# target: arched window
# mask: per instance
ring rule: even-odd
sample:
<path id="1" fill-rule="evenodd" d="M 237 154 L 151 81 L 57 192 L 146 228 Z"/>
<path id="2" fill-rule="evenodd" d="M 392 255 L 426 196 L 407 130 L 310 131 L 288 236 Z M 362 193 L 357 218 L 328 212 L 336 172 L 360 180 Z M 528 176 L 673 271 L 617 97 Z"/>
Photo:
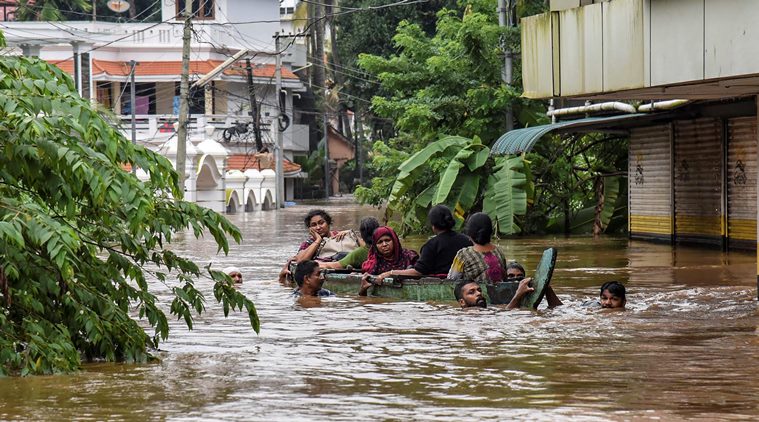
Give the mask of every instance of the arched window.
<path id="1" fill-rule="evenodd" d="M 192 0 L 193 19 L 205 19 L 212 20 L 215 16 L 214 0 Z M 185 8 L 185 0 L 176 0 L 176 7 L 177 19 L 181 19 Z"/>

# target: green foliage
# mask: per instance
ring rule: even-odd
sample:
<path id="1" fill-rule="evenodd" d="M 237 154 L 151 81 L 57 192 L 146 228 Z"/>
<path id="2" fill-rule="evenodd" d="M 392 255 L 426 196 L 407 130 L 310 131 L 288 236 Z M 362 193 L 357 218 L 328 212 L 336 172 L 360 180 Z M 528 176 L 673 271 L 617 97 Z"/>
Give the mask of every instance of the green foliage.
<path id="1" fill-rule="evenodd" d="M 521 157 L 489 157 L 490 149 L 477 138 L 471 139 L 451 135 L 432 143 L 403 162 L 398 168 L 399 174 L 391 187 L 388 202 L 388 217 L 394 212 L 401 212 L 401 232 L 406 232 L 420 229 L 425 224 L 427 211 L 430 205 L 445 204 L 454 211 L 459 227 L 467 214 L 481 210 L 492 216 L 499 233 L 512 234 L 519 231 L 515 219 L 527 211 L 527 177 L 525 173 L 525 163 Z M 487 183 L 480 182 L 487 179 Z"/>
<path id="2" fill-rule="evenodd" d="M 193 284 L 202 273 L 196 264 L 166 249 L 176 233 L 190 228 L 195 236 L 211 235 L 224 253 L 229 252 L 227 235 L 240 242 L 241 232 L 218 213 L 181 200 L 183 193 L 170 161 L 142 147 L 130 143 L 76 93 L 72 80 L 56 67 L 38 59 L 4 56 L 0 60 L 0 187 L 0 374 L 26 374 L 68 372 L 78 368 L 81 357 L 132 362 L 149 359 L 148 348 L 155 347 L 170 334 L 167 318 L 150 289 L 153 278 L 168 286 L 175 295 L 169 311 L 192 327 L 193 314 L 204 311 L 205 299 Z M 230 285 L 230 278 L 209 270 L 215 283 L 214 296 L 226 313 L 231 309 L 245 310 L 255 331 L 260 327 L 253 303 Z M 120 167 L 127 163 L 149 173 L 149 180 L 143 183 Z M 149 336 L 133 315 L 146 319 L 153 332 Z"/>
<path id="3" fill-rule="evenodd" d="M 118 21 L 130 18 L 134 18 L 140 21 L 153 22 L 159 22 L 161 18 L 160 11 L 161 3 L 154 0 L 130 0 L 132 7 L 127 13 L 119 13 L 111 11 L 107 6 L 107 0 L 19 0 L 19 5 L 15 18 L 20 21 L 60 21 L 64 20 L 79 21 L 87 21 L 92 20 L 93 10 L 93 3 L 96 7 L 95 13 L 98 21 Z"/>

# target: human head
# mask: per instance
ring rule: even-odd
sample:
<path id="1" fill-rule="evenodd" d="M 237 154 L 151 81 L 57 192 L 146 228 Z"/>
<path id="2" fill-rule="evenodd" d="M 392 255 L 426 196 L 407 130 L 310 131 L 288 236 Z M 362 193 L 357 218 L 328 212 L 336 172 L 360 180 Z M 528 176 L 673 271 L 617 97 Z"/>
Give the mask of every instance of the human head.
<path id="1" fill-rule="evenodd" d="M 526 273 L 523 266 L 517 262 L 513 261 L 508 264 L 506 270 L 506 277 L 507 281 L 520 281 L 525 277 Z"/>
<path id="2" fill-rule="evenodd" d="M 304 220 L 306 228 L 315 228 L 321 236 L 329 236 L 330 228 L 332 222 L 332 218 L 327 212 L 322 209 L 314 209 L 309 211 Z"/>
<path id="3" fill-rule="evenodd" d="M 372 237 L 372 246 L 375 250 L 377 254 L 386 260 L 393 262 L 397 260 L 401 253 L 401 247 L 399 238 L 392 228 L 387 226 L 381 226 L 374 230 Z"/>
<path id="4" fill-rule="evenodd" d="M 490 243 L 493 232 L 493 226 L 491 218 L 487 214 L 479 212 L 471 215 L 467 220 L 466 225 L 466 235 L 470 237 L 475 244 L 482 245 L 486 245 Z"/>
<path id="5" fill-rule="evenodd" d="M 223 269 L 223 272 L 229 276 L 235 283 L 242 283 L 243 279 L 241 272 L 238 267 L 230 266 Z"/>
<path id="6" fill-rule="evenodd" d="M 624 308 L 626 304 L 626 289 L 619 281 L 611 281 L 603 284 L 600 290 L 600 301 L 603 308 Z"/>
<path id="7" fill-rule="evenodd" d="M 434 231 L 441 232 L 445 232 L 451 230 L 455 225 L 455 220 L 451 211 L 447 206 L 441 204 L 432 207 L 428 214 L 428 221 Z"/>
<path id="8" fill-rule="evenodd" d="M 380 226 L 379 222 L 376 218 L 372 217 L 366 217 L 361 220 L 359 228 L 360 234 L 362 238 L 367 245 L 371 245 L 373 242 L 373 234 L 376 229 Z"/>
<path id="9" fill-rule="evenodd" d="M 482 293 L 481 287 L 477 282 L 471 281 L 463 281 L 456 284 L 454 288 L 454 296 L 462 308 L 477 307 L 486 308 L 487 304 Z"/>
<path id="10" fill-rule="evenodd" d="M 316 283 L 318 287 L 315 289 L 318 290 L 323 283 L 323 276 L 321 275 L 321 271 L 317 262 L 312 260 L 308 260 L 298 263 L 296 266 L 294 274 L 294 278 L 298 286 L 302 287 L 306 284 Z"/>

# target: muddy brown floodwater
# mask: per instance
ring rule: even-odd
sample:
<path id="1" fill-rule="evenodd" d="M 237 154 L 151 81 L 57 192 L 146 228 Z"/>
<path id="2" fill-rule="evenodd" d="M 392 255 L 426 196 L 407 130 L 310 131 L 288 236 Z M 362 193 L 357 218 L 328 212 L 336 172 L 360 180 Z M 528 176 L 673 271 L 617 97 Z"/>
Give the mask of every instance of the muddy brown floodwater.
<path id="1" fill-rule="evenodd" d="M 139 365 L 88 364 L 75 375 L 0 379 L 0 419 L 5 420 L 431 420 L 528 419 L 532 420 L 747 419 L 759 416 L 759 344 L 755 276 L 755 254 L 662 245 L 619 238 L 561 237 L 521 238 L 499 241 L 510 259 L 517 259 L 533 270 L 544 247 L 558 247 L 558 262 L 552 284 L 566 306 L 537 312 L 496 309 L 462 311 L 452 303 L 413 303 L 351 297 L 328 298 L 305 306 L 292 300 L 289 289 L 274 281 L 284 258 L 292 254 L 305 233 L 301 219 L 309 207 L 298 206 L 277 212 L 260 212 L 229 216 L 244 232 L 244 243 L 232 247 L 230 256 L 216 256 L 211 239 L 186 241 L 177 248 L 200 261 L 240 266 L 245 277 L 241 290 L 255 301 L 262 321 L 261 334 L 256 336 L 241 313 L 225 318 L 212 303 L 191 332 L 175 321 L 169 341 L 161 345 L 161 363 Z M 596 298 L 600 283 L 615 279 L 625 282 L 629 292 L 627 312 L 612 312 L 583 308 L 581 302 Z M 356 227 L 361 216 L 377 211 L 350 205 L 327 205 L 335 218 L 335 228 Z M 209 279 L 197 283 L 212 302 Z M 424 239 L 405 239 L 405 246 L 419 247 Z M 158 289 L 159 297 L 167 303 L 167 291 Z"/>

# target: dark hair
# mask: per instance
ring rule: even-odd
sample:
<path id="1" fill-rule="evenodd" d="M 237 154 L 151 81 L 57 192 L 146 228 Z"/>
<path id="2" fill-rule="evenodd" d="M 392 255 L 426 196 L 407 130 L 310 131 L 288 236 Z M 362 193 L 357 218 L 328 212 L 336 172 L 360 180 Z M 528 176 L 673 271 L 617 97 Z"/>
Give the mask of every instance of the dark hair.
<path id="1" fill-rule="evenodd" d="M 445 231 L 451 230 L 455 225 L 455 220 L 451 211 L 447 206 L 443 205 L 436 205 L 429 210 L 428 217 L 428 222 L 434 227 L 440 230 Z"/>
<path id="2" fill-rule="evenodd" d="M 326 221 L 328 225 L 332 225 L 332 219 L 330 215 L 326 211 L 322 209 L 313 209 L 309 211 L 304 220 L 306 228 L 309 228 L 310 226 L 311 219 L 316 216 L 320 216 Z"/>
<path id="3" fill-rule="evenodd" d="M 493 226 L 491 218 L 487 214 L 480 212 L 473 214 L 467 219 L 466 228 L 466 233 L 473 241 L 475 243 L 479 245 L 487 245 L 491 240 L 493 232 Z"/>
<path id="4" fill-rule="evenodd" d="M 463 297 L 462 291 L 466 285 L 473 283 L 477 284 L 477 282 L 476 281 L 468 280 L 464 280 L 457 283 L 454 288 L 454 294 L 455 298 L 457 301 L 462 299 Z"/>
<path id="5" fill-rule="evenodd" d="M 367 245 L 371 245 L 373 242 L 372 236 L 374 232 L 380 225 L 379 221 L 373 217 L 366 217 L 361 220 L 359 228 L 360 234 L 362 238 Z"/>
<path id="6" fill-rule="evenodd" d="M 612 281 L 604 283 L 601 287 L 599 295 L 602 295 L 604 291 L 608 290 L 611 294 L 615 296 L 620 298 L 621 300 L 626 301 L 626 288 L 620 282 L 616 281 Z"/>
<path id="7" fill-rule="evenodd" d="M 508 269 L 514 268 L 519 270 L 524 274 L 526 275 L 526 272 L 523 266 L 519 263 L 515 261 L 514 261 L 507 264 L 506 269 L 508 272 Z"/>
<path id="8" fill-rule="evenodd" d="M 314 269 L 319 267 L 319 265 L 316 261 L 309 260 L 298 263 L 296 266 L 293 276 L 298 286 L 303 286 L 304 278 L 312 273 L 313 273 Z"/>

